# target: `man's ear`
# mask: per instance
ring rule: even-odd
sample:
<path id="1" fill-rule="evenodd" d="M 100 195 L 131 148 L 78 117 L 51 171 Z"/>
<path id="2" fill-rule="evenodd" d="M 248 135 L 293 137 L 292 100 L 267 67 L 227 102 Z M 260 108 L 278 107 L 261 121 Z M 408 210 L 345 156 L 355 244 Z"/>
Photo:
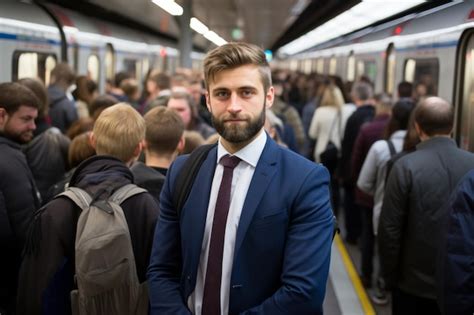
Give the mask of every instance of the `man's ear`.
<path id="1" fill-rule="evenodd" d="M 95 151 L 96 149 L 96 138 L 93 132 L 90 132 L 89 137 L 89 141 L 90 145 L 94 148 Z"/>
<path id="2" fill-rule="evenodd" d="M 147 141 L 143 140 L 139 142 L 134 150 L 133 155 L 134 157 L 138 157 L 141 153 L 141 152 L 144 148 L 145 146 L 145 142 Z"/>
<path id="3" fill-rule="evenodd" d="M 210 96 L 208 90 L 205 91 L 206 104 L 207 108 L 210 111 L 208 112 L 212 112 L 211 109 L 210 100 Z"/>
<path id="4" fill-rule="evenodd" d="M 274 100 L 275 94 L 274 87 L 272 86 L 270 86 L 267 92 L 265 97 L 266 99 L 266 107 L 267 109 L 272 107 Z"/>
<path id="5" fill-rule="evenodd" d="M 185 145 L 185 139 L 184 134 L 180 139 L 177 146 L 177 150 L 180 154 L 184 149 Z"/>

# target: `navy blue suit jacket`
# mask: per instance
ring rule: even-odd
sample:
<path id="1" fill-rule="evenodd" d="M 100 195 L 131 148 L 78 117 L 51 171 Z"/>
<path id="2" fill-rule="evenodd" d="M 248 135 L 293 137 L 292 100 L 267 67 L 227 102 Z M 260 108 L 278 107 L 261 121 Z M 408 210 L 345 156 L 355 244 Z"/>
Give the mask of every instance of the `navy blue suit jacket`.
<path id="1" fill-rule="evenodd" d="M 229 314 L 321 314 L 328 273 L 334 220 L 329 199 L 329 175 L 325 168 L 279 146 L 269 137 L 255 170 L 242 211 L 235 244 L 229 303 Z M 216 165 L 217 148 L 213 148 L 199 170 L 192 189 L 179 217 L 172 205 L 171 198 L 177 175 L 187 157 L 178 158 L 169 170 L 161 196 L 161 210 L 156 229 L 148 275 L 152 314 L 190 314 L 186 301 L 195 287 L 211 187 Z"/>

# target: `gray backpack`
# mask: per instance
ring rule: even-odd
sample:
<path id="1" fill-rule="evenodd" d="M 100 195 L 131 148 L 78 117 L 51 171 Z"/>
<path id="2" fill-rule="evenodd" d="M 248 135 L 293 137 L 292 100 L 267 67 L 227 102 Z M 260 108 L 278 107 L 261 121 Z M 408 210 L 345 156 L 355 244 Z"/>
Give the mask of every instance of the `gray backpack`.
<path id="1" fill-rule="evenodd" d="M 70 187 L 60 195 L 67 197 L 80 207 L 82 211 L 78 219 L 75 243 L 75 279 L 78 289 L 71 292 L 72 315 L 99 315 L 106 314 L 122 315 L 148 314 L 148 294 L 146 281 L 140 285 L 136 270 L 135 260 L 128 226 L 120 204 L 130 197 L 147 191 L 133 184 L 129 184 L 120 188 L 107 199 L 93 200 L 87 192 L 77 187 Z"/>

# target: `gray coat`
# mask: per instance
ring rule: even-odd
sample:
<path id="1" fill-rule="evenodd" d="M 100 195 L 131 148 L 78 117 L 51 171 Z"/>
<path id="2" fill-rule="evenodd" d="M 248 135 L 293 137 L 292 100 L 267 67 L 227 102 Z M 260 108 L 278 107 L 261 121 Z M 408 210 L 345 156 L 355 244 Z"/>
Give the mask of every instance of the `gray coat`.
<path id="1" fill-rule="evenodd" d="M 418 296 L 435 300 L 436 296 L 435 262 L 438 254 L 442 228 L 447 215 L 447 204 L 450 194 L 456 187 L 461 178 L 470 170 L 474 168 L 474 154 L 457 148 L 456 144 L 452 139 L 445 137 L 434 137 L 419 144 L 416 151 L 403 157 L 395 163 L 388 179 L 380 219 L 378 235 L 382 270 L 389 286 L 396 286 L 406 292 Z"/>

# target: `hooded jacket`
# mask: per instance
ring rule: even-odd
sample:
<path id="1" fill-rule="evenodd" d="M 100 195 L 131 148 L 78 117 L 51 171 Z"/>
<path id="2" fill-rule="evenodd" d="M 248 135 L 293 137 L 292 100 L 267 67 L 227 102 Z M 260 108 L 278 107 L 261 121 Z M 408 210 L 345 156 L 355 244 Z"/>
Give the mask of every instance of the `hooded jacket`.
<path id="1" fill-rule="evenodd" d="M 29 232 L 24 258 L 20 271 L 20 281 L 17 302 L 17 314 L 71 314 L 69 293 L 73 288 L 75 242 L 77 221 L 80 215 L 80 209 L 72 201 L 65 197 L 59 197 L 54 199 L 36 213 L 34 221 Z M 131 197 L 123 202 L 122 206 L 129 228 L 137 270 L 138 277 L 141 283 L 147 279 L 145 275 L 150 255 L 155 225 L 159 212 L 159 206 L 149 193 L 143 193 Z M 133 175 L 123 162 L 110 156 L 95 156 L 86 160 L 78 166 L 72 177 L 69 185 L 86 190 L 93 197 L 98 195 L 102 198 L 107 198 L 120 187 L 133 182 Z"/>

